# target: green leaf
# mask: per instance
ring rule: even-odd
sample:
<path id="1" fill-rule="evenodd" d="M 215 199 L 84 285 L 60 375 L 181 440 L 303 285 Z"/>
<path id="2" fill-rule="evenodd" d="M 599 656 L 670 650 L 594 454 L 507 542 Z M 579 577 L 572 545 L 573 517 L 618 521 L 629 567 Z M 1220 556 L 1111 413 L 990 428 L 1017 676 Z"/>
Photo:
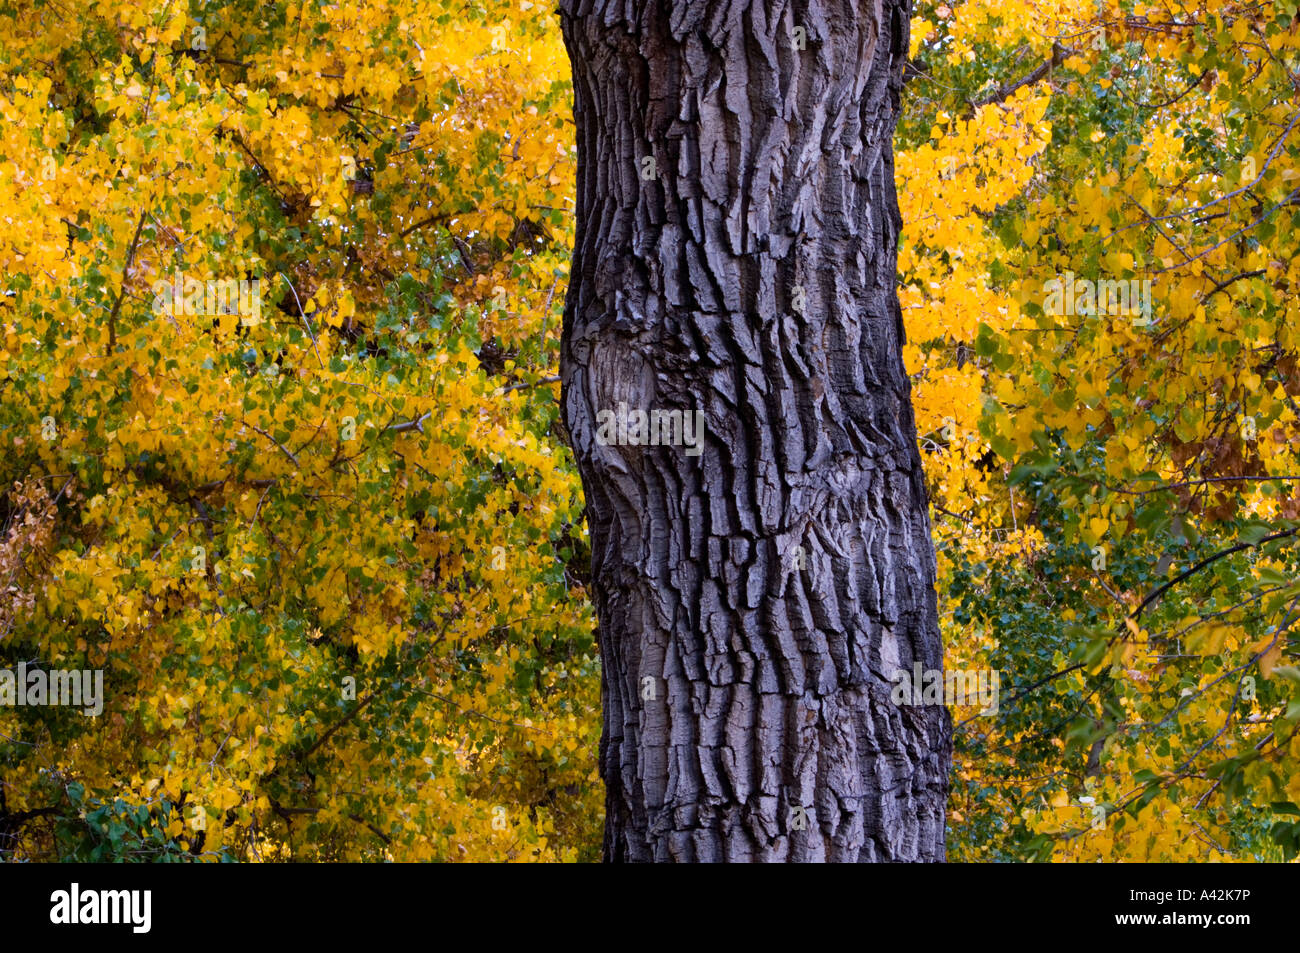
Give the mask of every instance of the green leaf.
<path id="1" fill-rule="evenodd" d="M 1243 528 L 1238 534 L 1241 541 L 1253 546 L 1258 546 L 1267 536 L 1272 535 L 1273 531 L 1272 527 L 1268 524 L 1264 523 L 1252 523 Z"/>

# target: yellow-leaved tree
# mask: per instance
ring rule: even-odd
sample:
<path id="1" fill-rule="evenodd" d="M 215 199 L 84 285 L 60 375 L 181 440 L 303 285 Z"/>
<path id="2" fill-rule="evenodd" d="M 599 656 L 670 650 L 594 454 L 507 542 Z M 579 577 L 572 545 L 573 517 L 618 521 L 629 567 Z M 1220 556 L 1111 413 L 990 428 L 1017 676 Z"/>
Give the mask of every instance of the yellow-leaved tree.
<path id="1" fill-rule="evenodd" d="M 1 660 L 11 670 L 102 670 L 104 699 L 97 718 L 64 707 L 0 707 L 0 849 L 7 858 L 582 859 L 595 856 L 600 805 L 590 754 L 597 732 L 593 622 L 581 588 L 586 560 L 578 485 L 555 431 L 554 356 L 569 244 L 573 154 L 564 54 L 553 15 L 536 4 L 17 3 L 0 8 L 0 312 L 4 323 L 0 433 L 7 526 Z"/>

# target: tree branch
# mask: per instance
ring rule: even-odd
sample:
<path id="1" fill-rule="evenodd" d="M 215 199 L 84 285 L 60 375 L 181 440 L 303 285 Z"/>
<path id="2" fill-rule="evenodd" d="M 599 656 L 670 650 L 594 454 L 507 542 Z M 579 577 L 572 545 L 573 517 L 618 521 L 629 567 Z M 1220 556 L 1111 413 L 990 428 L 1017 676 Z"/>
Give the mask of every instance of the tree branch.
<path id="1" fill-rule="evenodd" d="M 1070 57 L 1076 55 L 1081 51 L 1065 47 L 1058 42 L 1054 42 L 1050 59 L 1049 59 L 1021 78 L 1010 83 L 1001 85 L 996 91 L 985 97 L 970 103 L 968 113 L 970 115 L 983 106 L 1002 102 L 1011 97 L 1017 91 L 1026 86 L 1036 84 L 1051 74 L 1054 69 L 1062 65 Z"/>
<path id="2" fill-rule="evenodd" d="M 128 276 L 138 246 L 147 210 L 141 212 L 122 272 L 121 284 L 118 295 L 109 317 L 109 338 L 105 356 L 111 356 L 116 343 L 115 325 L 126 293 L 126 284 Z"/>
<path id="3" fill-rule="evenodd" d="M 1138 620 L 1146 607 L 1175 585 L 1186 579 L 1220 559 L 1240 551 L 1268 542 L 1283 538 L 1294 536 L 1298 530 L 1292 529 L 1261 538 L 1257 544 L 1240 543 L 1210 556 L 1190 568 L 1171 580 L 1163 584 L 1146 597 L 1132 613 L 1131 618 Z"/>

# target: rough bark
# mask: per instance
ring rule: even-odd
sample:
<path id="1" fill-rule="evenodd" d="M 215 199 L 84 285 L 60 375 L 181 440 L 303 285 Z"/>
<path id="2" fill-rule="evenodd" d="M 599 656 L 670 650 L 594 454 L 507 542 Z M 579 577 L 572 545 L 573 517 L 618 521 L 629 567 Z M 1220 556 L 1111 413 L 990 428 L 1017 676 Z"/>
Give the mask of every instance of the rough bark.
<path id="1" fill-rule="evenodd" d="M 890 699 L 894 671 L 942 667 L 927 501 L 901 349 L 903 332 L 895 285 L 899 229 L 891 146 L 908 47 L 909 4 L 890 0 L 671 0 L 561 0 L 561 18 L 573 68 L 578 153 L 577 238 L 565 313 L 561 364 L 563 413 L 586 493 L 603 667 L 604 732 L 599 760 L 607 788 L 605 855 L 607 861 L 942 861 L 952 724 L 945 708 L 896 706 Z M 597 415 L 622 403 L 633 409 L 703 410 L 706 432 L 700 456 L 678 446 L 601 445 Z"/>

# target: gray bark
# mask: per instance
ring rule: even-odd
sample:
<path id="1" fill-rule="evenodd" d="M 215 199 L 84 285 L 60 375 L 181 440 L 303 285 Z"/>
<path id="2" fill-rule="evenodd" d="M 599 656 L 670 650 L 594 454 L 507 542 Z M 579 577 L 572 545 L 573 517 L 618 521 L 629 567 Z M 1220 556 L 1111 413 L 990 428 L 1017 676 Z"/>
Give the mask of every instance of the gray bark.
<path id="1" fill-rule="evenodd" d="M 899 229 L 891 146 L 908 47 L 909 5 L 895 0 L 648 0 L 561 0 L 562 25 L 573 68 L 578 153 L 577 238 L 565 311 L 561 363 L 563 415 L 585 488 L 603 665 L 601 771 L 607 787 L 606 861 L 942 861 L 952 722 L 945 708 L 895 706 L 890 697 L 895 669 L 942 668 L 927 501 L 901 347 L 904 334 L 895 285 Z M 630 409 L 703 411 L 706 434 L 698 457 L 679 446 L 601 445 L 598 413 Z"/>

